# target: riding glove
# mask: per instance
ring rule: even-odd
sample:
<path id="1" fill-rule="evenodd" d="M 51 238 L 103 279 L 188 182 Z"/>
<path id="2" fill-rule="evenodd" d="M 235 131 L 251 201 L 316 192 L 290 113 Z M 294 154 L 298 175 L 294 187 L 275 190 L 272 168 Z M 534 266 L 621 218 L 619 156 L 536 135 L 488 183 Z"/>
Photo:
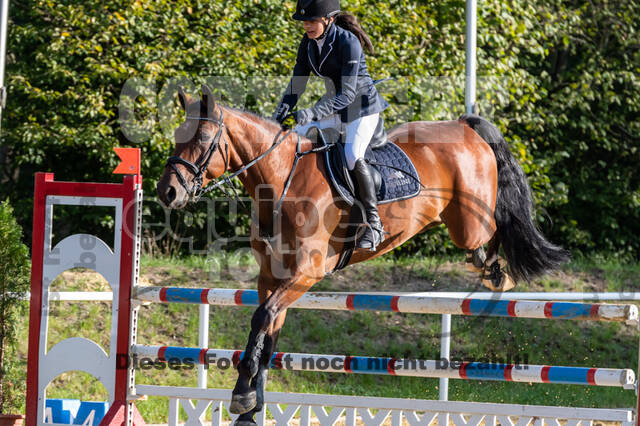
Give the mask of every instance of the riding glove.
<path id="1" fill-rule="evenodd" d="M 272 118 L 279 123 L 282 124 L 285 119 L 286 119 L 289 112 L 290 107 L 289 104 L 285 103 L 281 103 L 273 115 Z"/>

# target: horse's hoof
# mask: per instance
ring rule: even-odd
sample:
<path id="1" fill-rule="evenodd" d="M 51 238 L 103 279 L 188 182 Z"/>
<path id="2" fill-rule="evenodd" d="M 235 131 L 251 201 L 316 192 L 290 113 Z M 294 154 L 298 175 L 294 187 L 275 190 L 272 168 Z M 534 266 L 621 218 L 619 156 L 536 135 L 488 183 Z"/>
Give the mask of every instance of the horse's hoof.
<path id="1" fill-rule="evenodd" d="M 494 292 L 505 292 L 510 290 L 515 287 L 515 282 L 509 274 L 502 272 L 499 281 L 495 279 L 482 279 L 482 284 L 489 289 Z"/>
<path id="2" fill-rule="evenodd" d="M 514 288 L 516 284 L 515 283 L 515 282 L 509 274 L 505 273 L 504 272 L 504 277 L 502 281 L 502 287 L 501 291 L 505 292 L 510 290 Z"/>
<path id="3" fill-rule="evenodd" d="M 490 264 L 485 263 L 485 268 L 483 273 L 481 276 L 481 281 L 484 286 L 495 292 L 504 292 L 513 289 L 516 283 L 510 275 L 505 271 L 507 268 L 507 261 L 500 257 L 499 257 Z"/>
<path id="4" fill-rule="evenodd" d="M 257 401 L 256 390 L 252 390 L 244 394 L 233 394 L 229 409 L 232 414 L 243 414 L 248 412 L 255 408 Z"/>
<path id="5" fill-rule="evenodd" d="M 481 248 L 474 250 L 468 250 L 466 254 L 465 264 L 468 271 L 479 274 L 479 275 L 483 273 L 486 260 L 486 256 L 484 250 Z"/>
<path id="6" fill-rule="evenodd" d="M 470 272 L 478 274 L 480 274 L 482 273 L 484 269 L 480 267 L 476 267 L 473 263 L 469 262 L 466 262 L 466 269 Z"/>
<path id="7" fill-rule="evenodd" d="M 257 426 L 257 424 L 255 421 L 251 420 L 239 420 L 239 419 L 235 421 L 234 426 Z"/>

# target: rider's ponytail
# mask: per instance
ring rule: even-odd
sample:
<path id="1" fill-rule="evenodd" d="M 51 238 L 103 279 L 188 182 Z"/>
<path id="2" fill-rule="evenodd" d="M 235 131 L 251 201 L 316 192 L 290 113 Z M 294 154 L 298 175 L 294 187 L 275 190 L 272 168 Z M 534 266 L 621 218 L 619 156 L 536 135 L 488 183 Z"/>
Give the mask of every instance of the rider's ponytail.
<path id="1" fill-rule="evenodd" d="M 335 19 L 335 24 L 352 33 L 358 38 L 364 50 L 365 47 L 372 55 L 374 53 L 374 49 L 372 43 L 370 39 L 359 23 L 356 17 L 350 14 L 345 12 L 341 12 Z"/>

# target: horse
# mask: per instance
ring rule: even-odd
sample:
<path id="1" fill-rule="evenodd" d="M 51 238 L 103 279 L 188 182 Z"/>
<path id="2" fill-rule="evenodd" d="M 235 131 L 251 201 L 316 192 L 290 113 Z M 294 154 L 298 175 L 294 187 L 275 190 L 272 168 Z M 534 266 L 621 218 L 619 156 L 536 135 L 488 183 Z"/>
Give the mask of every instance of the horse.
<path id="1" fill-rule="evenodd" d="M 248 112 L 217 104 L 209 87 L 203 86 L 200 98 L 189 96 L 179 87 L 179 101 L 186 114 L 185 121 L 175 130 L 176 146 L 157 185 L 158 198 L 169 208 L 181 208 L 211 187 L 230 182 L 228 173 L 237 176 L 254 202 L 250 245 L 260 269 L 257 282 L 260 305 L 253 314 L 245 355 L 237 364 L 238 378 L 232 393 L 230 412 L 238 414 L 237 425 L 254 425 L 253 416 L 263 408 L 268 368 L 289 306 L 336 267 L 347 239 L 348 207 L 331 186 L 323 157 L 315 150 L 313 141 L 289 131 L 285 132 L 278 123 Z M 511 153 L 503 135 L 491 122 L 477 115 L 464 115 L 457 120 L 434 122 L 417 121 L 399 125 L 388 133 L 388 139 L 398 145 L 414 163 L 422 186 L 417 197 L 379 205 L 379 213 L 388 236 L 374 251 L 356 250 L 349 261 L 350 265 L 380 256 L 399 246 L 416 234 L 443 223 L 455 245 L 467 251 L 468 265 L 482 275 L 484 284 L 494 291 L 508 291 L 519 280 L 528 280 L 557 268 L 568 259 L 568 252 L 548 241 L 533 223 L 531 192 L 524 173 Z M 276 229 L 269 238 L 264 229 Z M 504 259 L 497 255 L 502 246 Z"/>

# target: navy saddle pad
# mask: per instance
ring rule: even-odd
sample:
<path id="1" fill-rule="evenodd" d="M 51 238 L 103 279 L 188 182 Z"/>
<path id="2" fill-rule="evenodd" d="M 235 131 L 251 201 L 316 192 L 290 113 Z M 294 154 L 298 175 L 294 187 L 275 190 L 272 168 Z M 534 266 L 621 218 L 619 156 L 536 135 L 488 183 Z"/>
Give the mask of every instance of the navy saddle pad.
<path id="1" fill-rule="evenodd" d="M 389 141 L 374 149 L 368 148 L 364 157 L 380 175 L 375 177 L 378 199 L 378 205 L 411 198 L 419 194 L 421 187 L 419 176 L 413 164 L 407 155 L 393 142 Z M 338 140 L 337 132 L 330 135 L 327 131 L 320 131 L 317 140 L 319 144 L 331 145 L 331 148 L 324 153 L 326 165 L 331 183 L 343 200 L 353 206 L 355 189 L 345 161 L 343 144 L 339 142 L 332 143 L 329 139 Z"/>

